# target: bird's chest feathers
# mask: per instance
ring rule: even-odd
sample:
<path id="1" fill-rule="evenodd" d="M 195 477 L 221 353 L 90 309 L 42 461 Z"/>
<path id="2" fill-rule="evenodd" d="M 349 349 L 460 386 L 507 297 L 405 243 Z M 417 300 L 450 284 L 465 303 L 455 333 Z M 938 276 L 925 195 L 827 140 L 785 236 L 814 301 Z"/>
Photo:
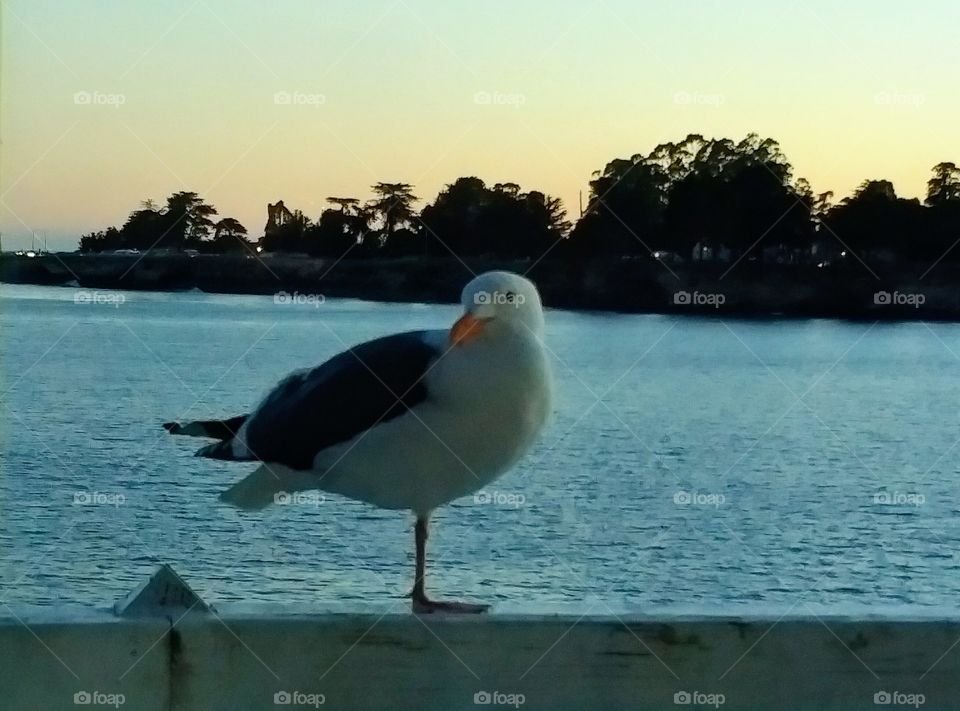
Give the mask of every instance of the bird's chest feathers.
<path id="1" fill-rule="evenodd" d="M 461 352 L 451 351 L 449 361 L 438 375 L 438 406 L 455 411 L 457 420 L 468 425 L 467 430 L 476 438 L 496 437 L 503 442 L 514 441 L 521 446 L 540 429 L 546 417 L 550 402 L 549 372 L 542 350 L 534 344 L 522 342 L 483 345 Z M 457 375 L 469 372 L 469 376 Z"/>

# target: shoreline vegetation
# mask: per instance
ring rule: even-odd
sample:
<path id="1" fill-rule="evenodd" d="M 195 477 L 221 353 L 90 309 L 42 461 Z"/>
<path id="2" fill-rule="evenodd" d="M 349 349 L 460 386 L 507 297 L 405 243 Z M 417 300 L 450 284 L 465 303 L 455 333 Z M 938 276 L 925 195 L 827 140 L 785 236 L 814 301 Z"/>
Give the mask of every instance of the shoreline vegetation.
<path id="1" fill-rule="evenodd" d="M 0 256 L 0 282 L 81 287 L 85 289 L 180 291 L 195 289 L 210 293 L 272 295 L 278 305 L 317 304 L 317 296 L 394 302 L 457 303 L 462 287 L 474 274 L 491 269 L 506 269 L 530 276 L 537 283 L 547 307 L 574 310 L 767 318 L 837 318 L 857 320 L 960 320 L 960 264 L 950 264 L 929 273 L 922 263 L 898 270 L 894 279 L 878 279 L 858 266 L 846 264 L 834 269 L 786 264 L 774 265 L 752 262 L 731 271 L 728 265 L 705 263 L 672 266 L 669 272 L 655 260 L 600 258 L 572 265 L 547 258 L 536 263 L 532 260 L 471 259 L 407 257 L 376 260 L 342 260 L 276 255 L 261 259 L 240 255 L 131 255 L 59 253 L 27 258 L 7 254 Z"/>
<path id="2" fill-rule="evenodd" d="M 832 192 L 815 193 L 807 180 L 798 178 L 775 140 L 751 134 L 738 142 L 692 134 L 678 142 L 660 144 L 649 153 L 613 160 L 592 176 L 588 204 L 574 224 L 569 221 L 560 199 L 509 182 L 488 186 L 477 177 L 459 177 L 419 211 L 413 185 L 382 182 L 372 186 L 372 200 L 334 196 L 316 221 L 280 201 L 269 205 L 262 235 L 255 241 L 235 218 L 218 218 L 217 209 L 192 192 L 175 192 L 161 205 L 148 199 L 120 226 L 82 236 L 77 254 L 33 254 L 0 255 L 0 280 L 23 283 L 74 284 L 89 288 L 177 290 L 195 288 L 210 292 L 275 294 L 282 292 L 395 301 L 457 301 L 460 287 L 475 273 L 498 267 L 533 277 L 551 307 L 613 311 L 778 316 L 960 320 L 960 167 L 946 161 L 933 166 L 925 200 L 899 198 L 889 180 L 865 180 L 851 196 L 835 202 Z"/>

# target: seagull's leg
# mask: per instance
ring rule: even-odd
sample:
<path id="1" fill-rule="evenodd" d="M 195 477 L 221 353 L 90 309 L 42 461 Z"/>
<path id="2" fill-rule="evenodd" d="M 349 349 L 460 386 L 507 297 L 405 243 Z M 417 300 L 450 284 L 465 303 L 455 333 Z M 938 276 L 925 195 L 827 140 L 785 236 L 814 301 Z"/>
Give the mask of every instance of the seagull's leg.
<path id="1" fill-rule="evenodd" d="M 434 601 L 427 598 L 424 584 L 425 572 L 426 542 L 428 535 L 428 517 L 422 517 L 418 516 L 415 525 L 416 557 L 416 574 L 414 586 L 412 593 L 412 608 L 415 613 L 449 612 L 454 613 L 482 613 L 488 609 L 490 605 L 455 602 Z"/>

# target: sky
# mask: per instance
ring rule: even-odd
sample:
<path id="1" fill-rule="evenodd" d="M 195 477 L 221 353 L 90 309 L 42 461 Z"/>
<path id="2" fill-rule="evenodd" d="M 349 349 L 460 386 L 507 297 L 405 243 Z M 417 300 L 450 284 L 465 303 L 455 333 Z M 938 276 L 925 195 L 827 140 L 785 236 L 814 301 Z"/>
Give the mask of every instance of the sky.
<path id="1" fill-rule="evenodd" d="M 260 236 L 268 203 L 280 200 L 316 219 L 329 196 L 369 197 L 371 183 L 412 182 L 423 206 L 458 176 L 476 175 L 490 184 L 509 181 L 561 197 L 573 218 L 593 172 L 614 158 L 631 156 L 692 133 L 739 139 L 751 131 L 777 139 L 796 171 L 817 189 L 847 196 L 863 179 L 890 179 L 903 197 L 923 196 L 932 165 L 945 160 L 960 162 L 960 45 L 954 35 L 960 24 L 960 4 L 952 0 L 883 1 L 637 0 L 296 0 L 256 1 L 2 0 L 0 46 L 0 229 L 4 251 L 29 246 L 32 234 L 46 235 L 50 249 L 74 250 L 79 234 L 121 223 L 146 197 L 161 201 L 174 191 L 191 189 Z"/>

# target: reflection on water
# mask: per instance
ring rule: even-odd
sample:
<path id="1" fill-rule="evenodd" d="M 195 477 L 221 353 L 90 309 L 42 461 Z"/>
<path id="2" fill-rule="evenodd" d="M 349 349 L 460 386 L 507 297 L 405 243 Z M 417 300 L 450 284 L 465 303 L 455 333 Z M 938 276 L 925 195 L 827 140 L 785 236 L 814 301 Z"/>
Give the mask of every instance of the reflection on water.
<path id="1" fill-rule="evenodd" d="M 431 587 L 439 595 L 532 602 L 599 600 L 642 605 L 812 602 L 832 605 L 889 603 L 948 604 L 960 594 L 957 466 L 960 381 L 960 325 L 864 324 L 829 321 L 753 322 L 551 312 L 547 319 L 557 390 L 555 419 L 533 453 L 481 497 L 461 500 L 438 512 L 431 542 Z M 409 517 L 328 495 L 250 515 L 223 506 L 215 495 L 250 467 L 192 457 L 197 440 L 171 438 L 158 426 L 165 420 L 243 413 L 278 377 L 295 368 L 317 364 L 348 345 L 392 331 L 450 326 L 458 310 L 452 306 L 388 305 L 345 300 L 276 304 L 272 297 L 127 293 L 120 299 L 77 298 L 78 289 L 1 286 L 4 417 L 0 495 L 0 582 L 6 602 L 108 604 L 139 583 L 161 562 L 170 562 L 208 600 L 313 601 L 400 597 L 412 579 L 412 525 Z"/>

